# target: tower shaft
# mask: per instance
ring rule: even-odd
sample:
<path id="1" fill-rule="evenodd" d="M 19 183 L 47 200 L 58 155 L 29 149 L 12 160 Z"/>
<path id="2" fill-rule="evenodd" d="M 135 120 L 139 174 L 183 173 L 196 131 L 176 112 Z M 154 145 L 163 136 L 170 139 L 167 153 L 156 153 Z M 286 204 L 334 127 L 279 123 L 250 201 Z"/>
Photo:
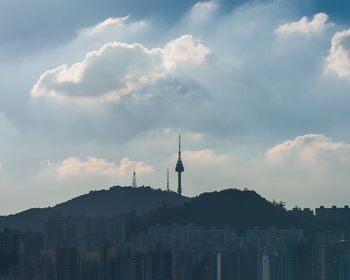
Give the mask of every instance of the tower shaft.
<path id="1" fill-rule="evenodd" d="M 178 188 L 177 193 L 180 195 L 182 195 L 182 185 L 181 176 L 181 172 L 178 172 Z"/>
<path id="2" fill-rule="evenodd" d="M 137 186 L 136 175 L 136 171 L 133 172 L 132 187 L 136 188 Z"/>

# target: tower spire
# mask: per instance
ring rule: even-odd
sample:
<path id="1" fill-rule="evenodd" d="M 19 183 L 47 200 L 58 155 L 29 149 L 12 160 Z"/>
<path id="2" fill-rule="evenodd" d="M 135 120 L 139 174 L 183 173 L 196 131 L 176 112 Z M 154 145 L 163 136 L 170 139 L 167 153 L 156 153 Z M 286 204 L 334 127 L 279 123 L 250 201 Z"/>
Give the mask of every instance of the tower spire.
<path id="1" fill-rule="evenodd" d="M 181 159 L 181 134 L 179 134 L 179 145 L 178 158 Z"/>
<path id="2" fill-rule="evenodd" d="M 178 174 L 178 186 L 177 193 L 180 195 L 182 195 L 182 188 L 181 173 L 184 172 L 184 168 L 181 157 L 181 134 L 179 134 L 179 145 L 178 158 L 175 170 Z"/>

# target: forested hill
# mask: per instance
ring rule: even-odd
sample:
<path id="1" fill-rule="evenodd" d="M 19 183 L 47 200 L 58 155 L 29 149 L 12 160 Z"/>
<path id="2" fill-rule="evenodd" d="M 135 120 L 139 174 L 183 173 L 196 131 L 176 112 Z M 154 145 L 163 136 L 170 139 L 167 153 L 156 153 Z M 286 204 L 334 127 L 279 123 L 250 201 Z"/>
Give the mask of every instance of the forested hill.
<path id="1" fill-rule="evenodd" d="M 184 225 L 190 223 L 207 227 L 215 226 L 216 227 L 223 227 L 228 226 L 238 231 L 243 231 L 254 227 L 269 228 L 273 226 L 284 228 L 294 225 L 295 220 L 291 217 L 281 204 L 269 202 L 254 191 L 243 191 L 235 189 L 228 189 L 218 192 L 204 193 L 186 202 L 182 205 L 173 207 L 163 206 L 158 209 L 140 217 L 134 221 L 134 231 L 145 229 L 149 226 L 158 224 L 163 225 L 169 225 L 173 224 Z"/>
<path id="2" fill-rule="evenodd" d="M 0 218 L 0 228 L 28 229 L 33 231 L 42 230 L 48 216 L 58 213 L 67 216 L 80 217 L 78 216 L 95 217 L 111 217 L 125 213 L 131 212 L 135 212 L 139 214 L 145 213 L 162 205 L 181 205 L 190 199 L 171 192 L 163 191 L 159 189 L 153 189 L 149 187 L 143 187 L 137 188 L 116 186 L 106 190 L 92 191 L 87 194 L 80 196 L 68 201 L 49 208 L 39 208 L 31 209 L 12 215 Z"/>
<path id="3" fill-rule="evenodd" d="M 295 225 L 295 221 L 285 209 L 282 204 L 272 203 L 253 191 L 233 189 L 205 193 L 193 198 L 184 197 L 172 192 L 157 190 L 147 187 L 134 188 L 117 186 L 106 190 L 94 191 L 50 208 L 31 209 L 14 215 L 0 218 L 0 228 L 27 229 L 34 231 L 42 231 L 49 216 L 58 213 L 64 216 L 81 217 L 112 217 L 125 214 L 128 221 L 130 232 L 135 233 L 155 224 L 168 225 L 174 224 L 183 225 L 191 223 L 207 227 L 221 227 L 228 226 L 240 232 L 255 227 L 268 228 L 274 226 L 284 228 Z"/>

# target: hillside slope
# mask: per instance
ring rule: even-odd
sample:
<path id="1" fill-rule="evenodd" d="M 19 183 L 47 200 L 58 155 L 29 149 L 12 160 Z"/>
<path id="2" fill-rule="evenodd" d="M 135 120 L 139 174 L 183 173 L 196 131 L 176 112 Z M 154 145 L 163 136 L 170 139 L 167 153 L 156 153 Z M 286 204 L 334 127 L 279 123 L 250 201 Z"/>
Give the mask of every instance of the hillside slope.
<path id="1" fill-rule="evenodd" d="M 108 190 L 92 191 L 87 194 L 80 196 L 68 201 L 49 208 L 39 208 L 31 209 L 12 215 L 0 218 L 0 229 L 4 228 L 27 229 L 35 231 L 42 230 L 48 216 L 57 213 L 75 217 L 83 215 L 89 217 L 103 216 L 108 217 L 130 212 L 135 212 L 139 214 L 144 213 L 163 205 L 181 205 L 190 199 L 176 194 L 176 193 L 153 189 L 149 187 L 144 187 L 136 188 L 115 186 Z"/>
<path id="2" fill-rule="evenodd" d="M 285 228 L 295 224 L 282 205 L 274 204 L 268 201 L 253 191 L 243 191 L 235 189 L 228 189 L 221 191 L 201 194 L 180 206 L 170 207 L 162 207 L 143 216 L 134 225 L 134 232 L 145 229 L 149 226 L 158 224 L 165 225 L 169 225 L 173 224 L 184 225 L 190 223 L 207 227 L 215 226 L 220 227 L 228 226 L 241 232 L 256 226 L 263 228 L 268 228 L 275 226 Z"/>
<path id="3" fill-rule="evenodd" d="M 108 190 L 94 191 L 57 205 L 51 208 L 32 209 L 13 215 L 8 216 L 0 219 L 0 228 L 29 229 L 35 231 L 42 231 L 48 216 L 59 213 L 65 216 L 77 217 L 81 216 L 92 217 L 112 217 L 117 215 L 129 213 L 125 216 L 128 222 L 128 229 L 130 233 L 135 233 L 155 224 L 168 225 L 174 224 L 183 225 L 190 223 L 207 227 L 221 227 L 228 226 L 240 232 L 256 226 L 263 228 L 268 228 L 273 226 L 282 227 L 288 227 L 295 224 L 296 219 L 291 217 L 282 205 L 272 203 L 253 191 L 232 189 L 205 193 L 193 198 L 189 198 L 177 195 L 176 193 L 153 189 L 149 187 L 134 188 L 116 186 Z"/>

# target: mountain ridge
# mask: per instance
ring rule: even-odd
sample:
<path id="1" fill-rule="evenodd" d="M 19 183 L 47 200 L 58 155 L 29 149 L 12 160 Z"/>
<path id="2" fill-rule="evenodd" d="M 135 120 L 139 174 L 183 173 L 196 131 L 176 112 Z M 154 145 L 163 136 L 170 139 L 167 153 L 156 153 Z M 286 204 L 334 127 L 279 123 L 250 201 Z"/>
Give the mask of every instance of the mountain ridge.
<path id="1" fill-rule="evenodd" d="M 254 191 L 252 190 L 242 190 L 231 188 L 219 191 L 207 192 L 199 195 L 186 202 L 180 206 L 163 206 L 159 209 L 154 210 L 141 217 L 136 223 L 134 232 L 147 229 L 147 227 L 158 224 L 163 225 L 167 225 L 176 224 L 180 225 L 193 224 L 206 227 L 230 227 L 240 232 L 257 227 L 266 228 L 270 228 L 274 226 L 281 228 L 287 228 L 295 225 L 299 221 L 290 216 L 283 203 L 270 202 Z"/>
<path id="2" fill-rule="evenodd" d="M 181 204 L 190 199 L 184 196 L 180 196 L 174 192 L 163 191 L 160 189 L 154 189 L 148 186 L 145 187 L 133 188 L 129 186 L 114 186 L 108 189 L 98 190 L 87 193 L 58 204 L 52 207 L 40 208 L 33 208 L 6 216 L 0 217 L 0 229 L 8 228 L 12 228 L 24 230 L 43 231 L 43 226 L 49 216 L 58 213 L 68 216 L 79 217 L 79 216 L 94 217 L 102 216 L 107 217 L 112 217 L 130 212 L 134 212 L 140 214 L 155 209 L 163 204 L 174 205 Z"/>
<path id="3" fill-rule="evenodd" d="M 241 232 L 256 226 L 264 228 L 275 226 L 285 228 L 294 225 L 295 220 L 290 216 L 282 203 L 271 202 L 267 200 L 253 190 L 242 190 L 230 188 L 218 191 L 204 193 L 192 198 L 181 196 L 176 193 L 148 187 L 142 187 L 138 188 L 115 186 L 108 189 L 93 191 L 48 208 L 34 208 L 12 215 L 0 218 L 0 229 L 7 228 L 36 231 L 44 231 L 45 224 L 49 216 L 59 213 L 63 216 L 78 217 L 109 217 L 122 216 L 128 220 L 130 232 L 136 233 L 156 224 L 167 225 L 175 224 L 184 225 L 191 223 L 207 227 L 223 227 L 228 226 Z"/>

